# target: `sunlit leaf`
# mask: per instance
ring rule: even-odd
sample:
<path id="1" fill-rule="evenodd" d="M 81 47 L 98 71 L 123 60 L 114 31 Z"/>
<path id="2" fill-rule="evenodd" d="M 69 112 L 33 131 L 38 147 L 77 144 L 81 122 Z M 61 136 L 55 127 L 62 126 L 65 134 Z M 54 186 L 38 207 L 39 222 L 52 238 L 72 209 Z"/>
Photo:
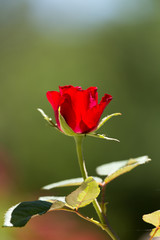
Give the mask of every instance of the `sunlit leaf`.
<path id="1" fill-rule="evenodd" d="M 51 208 L 52 204 L 51 202 L 37 200 L 37 201 L 22 202 L 12 207 L 6 212 L 5 217 L 4 223 L 4 227 L 22 227 L 33 217 L 37 215 L 41 215 L 47 212 Z"/>
<path id="2" fill-rule="evenodd" d="M 33 217 L 44 214 L 49 211 L 55 210 L 59 210 L 64 211 L 71 212 L 78 215 L 80 217 L 85 220 L 95 224 L 104 230 L 106 230 L 105 226 L 99 222 L 93 219 L 94 218 L 89 218 L 84 216 L 80 213 L 77 211 L 73 210 L 73 208 L 64 208 L 63 209 L 64 203 L 60 202 L 60 200 L 64 200 L 64 197 L 52 197 L 46 197 L 46 200 L 48 201 L 41 201 L 39 200 L 31 202 L 23 202 L 16 205 L 10 208 L 5 215 L 4 227 L 21 227 L 25 226 L 28 221 Z M 67 204 L 65 205 L 68 207 Z"/>
<path id="3" fill-rule="evenodd" d="M 111 181 L 121 175 L 125 173 L 130 171 L 136 167 L 149 161 L 151 160 L 147 157 L 149 156 L 143 156 L 141 157 L 140 157 L 128 160 L 123 161 L 119 161 L 105 164 L 100 166 L 96 168 L 96 171 L 98 175 L 107 176 L 104 181 L 107 183 Z"/>
<path id="4" fill-rule="evenodd" d="M 155 226 L 155 227 L 160 226 L 160 210 L 159 210 L 152 212 L 153 213 L 143 215 L 143 217 L 142 217 L 144 221 L 151 224 Z"/>
<path id="5" fill-rule="evenodd" d="M 44 118 L 49 124 L 57 129 L 58 129 L 57 125 L 53 123 L 52 118 L 48 117 L 42 109 L 38 108 L 37 109 L 41 114 Z"/>
<path id="6" fill-rule="evenodd" d="M 152 230 L 150 234 L 150 236 L 153 236 L 154 234 L 154 237 L 160 237 L 160 229 L 155 228 L 153 229 Z"/>
<path id="7" fill-rule="evenodd" d="M 58 110 L 59 114 L 59 118 L 60 126 L 62 130 L 65 134 L 69 136 L 73 136 L 77 135 L 69 126 L 66 122 L 62 115 L 61 116 L 60 110 L 60 106 Z"/>
<path id="8" fill-rule="evenodd" d="M 105 135 L 106 134 L 101 134 L 93 132 L 89 133 L 86 135 L 89 136 L 103 139 L 108 140 L 115 141 L 119 142 L 119 140 L 114 138 L 110 138 Z"/>
<path id="9" fill-rule="evenodd" d="M 81 207 L 83 207 L 89 204 L 99 195 L 100 191 L 100 189 L 97 182 L 91 177 L 89 177 L 83 182 L 79 188 L 78 188 L 73 192 L 66 197 L 66 201 L 68 205 L 72 207 L 77 209 Z"/>
<path id="10" fill-rule="evenodd" d="M 72 178 L 74 179 L 69 179 L 61 181 L 47 185 L 42 188 L 42 189 L 47 190 L 48 190 L 59 187 L 65 187 L 74 186 L 78 186 L 84 181 L 83 178 Z M 101 183 L 102 181 L 102 179 L 98 177 L 93 177 L 96 182 Z"/>
<path id="11" fill-rule="evenodd" d="M 49 201 L 54 202 L 52 201 L 57 201 L 61 202 L 65 204 L 65 196 L 41 196 L 40 198 L 39 196 L 39 200 L 45 201 Z"/>
<path id="12" fill-rule="evenodd" d="M 112 114 L 107 116 L 102 119 L 98 125 L 98 126 L 96 130 L 96 131 L 104 125 L 104 123 L 105 123 L 111 118 L 114 116 L 118 116 L 123 114 L 119 113 L 114 113 Z"/>

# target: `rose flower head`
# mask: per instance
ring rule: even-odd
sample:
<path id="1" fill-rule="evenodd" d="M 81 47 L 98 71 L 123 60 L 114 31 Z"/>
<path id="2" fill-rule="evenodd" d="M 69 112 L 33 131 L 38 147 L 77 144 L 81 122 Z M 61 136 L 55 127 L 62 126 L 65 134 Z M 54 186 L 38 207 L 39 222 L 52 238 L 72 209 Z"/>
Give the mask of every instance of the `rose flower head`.
<path id="1" fill-rule="evenodd" d="M 101 116 L 105 108 L 112 99 L 112 96 L 106 93 L 98 105 L 98 97 L 97 88 L 95 87 L 89 87 L 88 89 L 84 90 L 83 91 L 81 87 L 74 87 L 70 85 L 69 86 L 59 87 L 59 92 L 55 91 L 48 91 L 47 94 L 47 98 L 50 103 L 51 104 L 54 111 L 55 115 L 56 122 L 59 129 L 62 130 L 61 127 L 59 119 L 59 113 L 58 109 L 60 108 L 60 112 L 63 117 L 70 128 L 76 133 L 81 134 L 85 134 L 89 133 L 97 128 Z"/>
<path id="2" fill-rule="evenodd" d="M 53 108 L 56 122 L 56 126 L 52 121 L 52 119 L 47 116 L 41 109 L 38 109 L 46 120 L 53 126 L 59 130 L 67 135 L 72 136 L 79 134 L 88 135 L 96 137 L 103 138 L 110 140 L 116 140 L 108 138 L 104 135 L 95 133 L 95 131 L 99 129 L 105 122 L 113 116 L 120 115 L 119 113 L 112 114 L 104 118 L 100 121 L 101 116 L 105 108 L 109 103 L 112 99 L 112 96 L 108 94 L 104 95 L 98 104 L 98 96 L 97 87 L 90 87 L 84 91 L 80 86 L 76 87 L 69 85 L 66 86 L 60 86 L 59 91 L 48 91 L 46 95 L 48 100 Z"/>

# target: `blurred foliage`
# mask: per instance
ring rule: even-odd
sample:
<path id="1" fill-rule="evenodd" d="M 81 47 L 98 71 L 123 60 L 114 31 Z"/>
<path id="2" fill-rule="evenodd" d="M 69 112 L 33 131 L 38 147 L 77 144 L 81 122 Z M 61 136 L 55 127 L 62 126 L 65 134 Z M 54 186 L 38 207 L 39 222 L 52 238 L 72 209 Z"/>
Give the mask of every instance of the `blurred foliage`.
<path id="1" fill-rule="evenodd" d="M 160 164 L 159 159 L 160 152 L 159 143 L 160 127 L 160 113 L 159 109 L 160 99 L 159 89 L 160 85 L 160 69 L 159 65 L 160 59 L 160 16 L 159 12 L 160 6 L 159 1 L 154 1 L 153 5 L 154 9 L 153 14 L 144 19 L 137 21 L 135 15 L 135 20 L 129 21 L 107 23 L 95 28 L 82 31 L 59 33 L 54 30 L 50 33 L 40 31 L 34 26 L 28 13 L 28 6 L 21 4 L 9 11 L 3 8 L 3 1 L 0 1 L 0 82 L 1 86 L 0 103 L 1 114 L 0 121 L 0 137 L 1 147 L 9 157 L 11 165 L 17 177 L 13 178 L 14 191 L 4 194 L 1 203 L 4 210 L 13 205 L 18 201 L 32 200 L 42 186 L 57 181 L 80 176 L 73 138 L 64 136 L 48 126 L 36 109 L 40 107 L 50 116 L 54 118 L 52 109 L 45 96 L 47 90 L 58 90 L 58 86 L 71 84 L 75 86 L 81 86 L 85 89 L 90 86 L 98 86 L 99 100 L 104 93 L 112 94 L 113 99 L 106 109 L 104 115 L 122 111 L 123 116 L 109 120 L 101 131 L 112 137 L 120 139 L 120 143 L 88 138 L 84 141 L 84 152 L 87 166 L 89 173 L 95 175 L 96 166 L 108 162 L 127 159 L 144 155 L 148 155 L 154 161 L 114 181 L 108 188 L 106 199 L 108 203 L 108 214 L 111 224 L 122 239 L 136 239 L 143 234 L 146 224 L 142 222 L 141 217 L 144 213 L 159 209 L 160 186 L 158 181 Z M 53 194 L 62 194 L 62 190 L 53 190 Z M 10 234 L 11 230 L 2 230 L 0 235 L 6 232 Z M 11 174 L 6 168 L 6 175 Z M 24 198 L 28 194 L 27 199 Z"/>

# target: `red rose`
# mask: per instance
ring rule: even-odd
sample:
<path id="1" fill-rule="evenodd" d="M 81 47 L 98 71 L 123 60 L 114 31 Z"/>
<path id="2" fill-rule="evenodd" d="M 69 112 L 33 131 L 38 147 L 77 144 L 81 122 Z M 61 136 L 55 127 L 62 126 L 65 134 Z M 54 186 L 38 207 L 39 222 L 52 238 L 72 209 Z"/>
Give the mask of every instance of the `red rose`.
<path id="1" fill-rule="evenodd" d="M 52 105 L 55 115 L 56 122 L 59 129 L 61 130 L 58 113 L 59 106 L 60 108 L 60 112 L 66 122 L 73 131 L 80 134 L 88 133 L 96 129 L 98 125 L 101 116 L 105 108 L 112 99 L 112 96 L 108 94 L 105 94 L 99 104 L 98 103 L 98 97 L 97 88 L 95 87 L 89 87 L 88 89 L 84 90 L 83 91 L 81 87 L 74 87 L 70 85 L 69 86 L 59 87 L 60 92 L 54 91 L 48 91 L 47 94 L 47 98 L 51 105 Z"/>

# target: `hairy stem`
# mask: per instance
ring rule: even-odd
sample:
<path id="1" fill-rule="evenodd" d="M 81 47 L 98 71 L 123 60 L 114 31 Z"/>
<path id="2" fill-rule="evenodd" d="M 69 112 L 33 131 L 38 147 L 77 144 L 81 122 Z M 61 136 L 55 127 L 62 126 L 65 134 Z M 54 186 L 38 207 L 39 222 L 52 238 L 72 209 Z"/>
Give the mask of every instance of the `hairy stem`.
<path id="1" fill-rule="evenodd" d="M 78 159 L 79 164 L 81 173 L 84 180 L 88 178 L 88 174 L 86 169 L 85 162 L 83 157 L 82 144 L 84 136 L 75 136 L 74 138 L 76 143 L 76 147 Z M 102 225 L 106 226 L 105 227 L 105 230 L 108 234 L 112 240 L 117 240 L 117 239 L 106 224 L 106 222 L 101 208 L 96 198 L 93 202 L 93 205 Z"/>

